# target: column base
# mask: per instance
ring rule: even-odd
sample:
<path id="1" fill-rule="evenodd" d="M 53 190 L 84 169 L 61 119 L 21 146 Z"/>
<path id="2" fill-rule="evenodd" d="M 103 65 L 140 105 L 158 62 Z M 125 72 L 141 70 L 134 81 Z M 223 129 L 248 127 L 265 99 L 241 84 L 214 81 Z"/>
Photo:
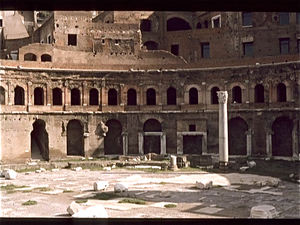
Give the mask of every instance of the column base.
<path id="1" fill-rule="evenodd" d="M 228 162 L 221 162 L 220 160 L 219 165 L 219 169 L 222 170 L 227 170 L 228 168 Z"/>

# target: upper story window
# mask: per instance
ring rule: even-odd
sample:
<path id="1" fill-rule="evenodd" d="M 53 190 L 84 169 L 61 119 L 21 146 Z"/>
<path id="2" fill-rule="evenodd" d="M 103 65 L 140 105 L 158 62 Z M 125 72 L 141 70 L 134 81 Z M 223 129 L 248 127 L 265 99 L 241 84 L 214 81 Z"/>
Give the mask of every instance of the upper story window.
<path id="1" fill-rule="evenodd" d="M 210 56 L 210 48 L 209 43 L 202 43 L 201 46 L 201 52 L 202 58 L 209 58 Z"/>
<path id="2" fill-rule="evenodd" d="M 68 45 L 75 46 L 77 46 L 77 35 L 75 34 L 68 34 Z"/>
<path id="3" fill-rule="evenodd" d="M 252 12 L 243 12 L 242 15 L 242 25 L 245 26 L 252 26 Z"/>
<path id="4" fill-rule="evenodd" d="M 243 43 L 244 52 L 244 56 L 252 56 L 253 54 L 253 42 L 245 42 L 247 43 Z"/>
<path id="5" fill-rule="evenodd" d="M 191 28 L 190 24 L 186 21 L 180 18 L 172 18 L 168 20 L 167 21 L 167 31 L 172 31 L 187 30 L 191 30 Z"/>
<path id="6" fill-rule="evenodd" d="M 179 54 L 179 45 L 171 45 L 171 53 L 178 56 Z"/>
<path id="7" fill-rule="evenodd" d="M 0 20 L 0 27 L 4 26 L 3 25 L 3 22 L 1 18 Z"/>
<path id="8" fill-rule="evenodd" d="M 290 50 L 290 46 L 289 42 L 290 40 L 286 38 L 287 39 L 280 39 L 280 54 L 288 54 Z"/>
<path id="9" fill-rule="evenodd" d="M 279 15 L 280 25 L 284 25 L 289 24 L 289 13 L 287 12 L 283 12 L 279 13 Z"/>
<path id="10" fill-rule="evenodd" d="M 221 27 L 221 15 L 218 15 L 212 18 L 212 28 L 217 28 Z"/>
<path id="11" fill-rule="evenodd" d="M 296 23 L 299 24 L 300 24 L 300 12 L 297 12 L 296 17 Z"/>
<path id="12" fill-rule="evenodd" d="M 141 22 L 141 23 L 140 27 L 141 31 L 145 31 L 150 32 L 151 30 L 151 20 L 145 19 L 144 18 Z"/>
<path id="13" fill-rule="evenodd" d="M 297 45 L 298 53 L 300 53 L 300 39 L 297 40 Z"/>

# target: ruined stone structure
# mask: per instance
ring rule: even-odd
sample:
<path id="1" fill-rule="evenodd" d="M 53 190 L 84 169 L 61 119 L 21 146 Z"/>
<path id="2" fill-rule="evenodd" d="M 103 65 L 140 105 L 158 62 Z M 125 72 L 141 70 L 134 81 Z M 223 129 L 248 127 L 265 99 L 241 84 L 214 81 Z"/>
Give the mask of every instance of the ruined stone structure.
<path id="1" fill-rule="evenodd" d="M 109 11 L 73 12 L 53 11 L 39 27 L 36 22 L 36 12 L 1 12 L 1 34 L 2 38 L 0 68 L 1 132 L 1 159 L 3 163 L 28 161 L 32 159 L 50 160 L 75 156 L 132 155 L 150 153 L 181 155 L 196 154 L 219 154 L 218 91 L 228 91 L 228 139 L 229 157 L 238 156 L 284 157 L 299 159 L 299 87 L 300 13 L 228 12 L 119 12 Z M 13 29 L 8 27 L 12 20 L 22 21 L 18 26 L 23 26 L 24 36 L 13 35 Z"/>

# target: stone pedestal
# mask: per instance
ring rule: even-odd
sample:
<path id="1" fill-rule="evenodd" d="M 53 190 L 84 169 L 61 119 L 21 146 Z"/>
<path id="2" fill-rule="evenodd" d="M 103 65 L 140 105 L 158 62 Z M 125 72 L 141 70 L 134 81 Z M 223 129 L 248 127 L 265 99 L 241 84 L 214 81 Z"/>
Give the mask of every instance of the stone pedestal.
<path id="1" fill-rule="evenodd" d="M 169 170 L 173 170 L 173 171 L 178 169 L 177 164 L 177 157 L 175 156 L 171 156 L 170 161 L 170 165 Z"/>
<path id="2" fill-rule="evenodd" d="M 228 165 L 228 128 L 227 111 L 227 107 L 228 93 L 225 91 L 221 91 L 217 92 L 219 104 L 219 166 L 220 170 L 227 169 Z"/>

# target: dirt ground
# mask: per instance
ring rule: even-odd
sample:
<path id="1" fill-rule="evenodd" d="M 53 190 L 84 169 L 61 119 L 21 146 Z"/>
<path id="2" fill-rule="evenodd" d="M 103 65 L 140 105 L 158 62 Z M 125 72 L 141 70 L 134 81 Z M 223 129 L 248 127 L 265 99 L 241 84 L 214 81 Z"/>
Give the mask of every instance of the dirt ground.
<path id="1" fill-rule="evenodd" d="M 257 167 L 244 172 L 236 171 L 229 171 L 221 173 L 217 171 L 186 170 L 149 172 L 116 168 L 109 171 L 93 171 L 86 169 L 75 171 L 68 169 L 61 169 L 54 171 L 49 170 L 40 173 L 30 172 L 32 173 L 19 172 L 15 180 L 6 180 L 2 177 L 0 181 L 1 189 L 1 217 L 6 218 L 71 218 L 66 210 L 72 201 L 81 201 L 80 205 L 84 209 L 94 205 L 102 204 L 105 208 L 109 218 L 250 218 L 251 207 L 259 205 L 273 205 L 277 212 L 276 218 L 300 218 L 300 184 L 289 180 L 289 173 L 299 173 L 299 164 L 292 162 L 263 162 L 257 163 Z M 196 189 L 196 181 L 209 180 L 213 181 L 213 188 L 205 190 Z M 129 185 L 128 191 L 120 194 L 114 195 L 114 185 L 119 182 L 123 182 Z M 103 191 L 93 191 L 93 184 L 97 181 L 109 181 L 109 187 Z M 141 199 L 145 201 L 144 205 L 125 203 L 118 202 L 125 198 Z M 101 200 L 94 197 L 101 192 L 107 193 L 112 198 L 107 200 Z M 38 202 L 34 205 L 21 205 L 29 200 Z M 166 204 L 172 204 L 173 208 L 165 208 Z"/>

